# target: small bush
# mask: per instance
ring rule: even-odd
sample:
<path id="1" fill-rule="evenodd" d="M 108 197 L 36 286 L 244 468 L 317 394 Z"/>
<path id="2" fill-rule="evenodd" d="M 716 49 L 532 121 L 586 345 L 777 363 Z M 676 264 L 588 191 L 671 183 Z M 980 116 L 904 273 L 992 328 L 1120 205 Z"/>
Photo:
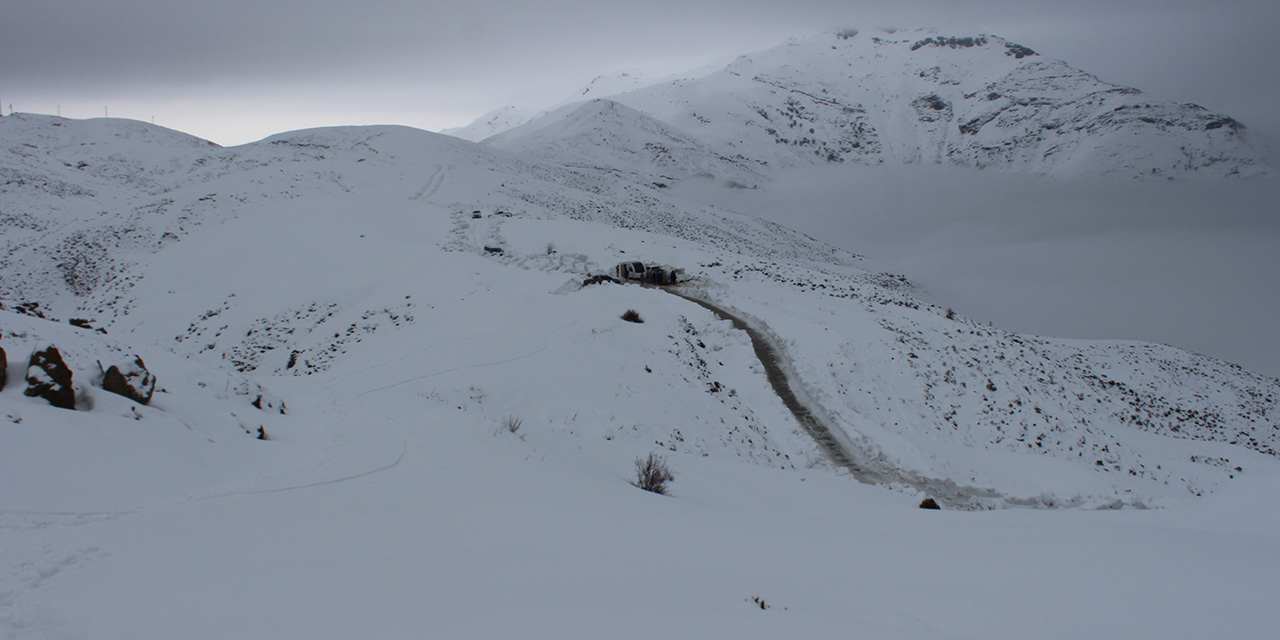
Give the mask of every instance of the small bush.
<path id="1" fill-rule="evenodd" d="M 517 434 L 523 423 L 522 419 L 512 415 L 509 415 L 503 420 L 501 425 L 502 429 L 513 434 Z"/>
<path id="2" fill-rule="evenodd" d="M 524 441 L 526 436 L 520 432 L 523 425 L 523 420 L 513 415 L 508 415 L 499 422 L 492 432 L 495 437 L 500 436 L 505 433 L 509 433 L 514 435 Z"/>
<path id="3" fill-rule="evenodd" d="M 629 309 L 621 315 L 621 319 L 629 322 L 638 323 L 643 323 L 644 321 L 636 310 L 632 309 Z"/>
<path id="4" fill-rule="evenodd" d="M 631 484 L 641 489 L 662 495 L 668 495 L 666 484 L 674 480 L 674 476 L 667 465 L 665 459 L 651 452 L 646 459 L 637 458 L 635 462 L 637 479 Z"/>

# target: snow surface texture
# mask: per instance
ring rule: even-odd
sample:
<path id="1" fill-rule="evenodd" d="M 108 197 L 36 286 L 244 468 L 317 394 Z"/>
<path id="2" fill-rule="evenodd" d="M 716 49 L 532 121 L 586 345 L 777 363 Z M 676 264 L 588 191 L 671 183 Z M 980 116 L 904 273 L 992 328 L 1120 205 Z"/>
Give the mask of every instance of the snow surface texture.
<path id="1" fill-rule="evenodd" d="M 1275 518 L 1252 510 L 1275 497 L 1278 381 L 1168 347 L 1062 341 L 1021 336 L 975 323 L 919 301 L 903 278 L 861 270 L 859 258 L 775 224 L 675 199 L 665 190 L 402 127 L 354 127 L 292 132 L 228 150 L 142 123 L 24 116 L 0 117 L 0 232 L 6 245 L 0 265 L 0 343 L 13 363 L 43 344 L 58 344 L 83 400 L 70 412 L 24 396 L 12 370 L 0 402 L 0 626 L 8 637 L 210 637 L 493 636 L 830 635 L 856 629 L 887 638 L 1076 635 L 1196 636 L 1213 632 L 1259 637 L 1280 622 L 1264 598 L 1275 590 Z M 771 388 L 748 336 L 701 306 L 659 290 L 582 281 L 633 258 L 683 267 L 687 292 L 747 317 L 781 351 L 790 381 L 855 455 L 866 487 L 832 464 Z M 158 378 L 152 405 L 142 406 L 95 387 L 97 366 L 136 355 Z M 674 500 L 640 492 L 627 483 L 634 459 L 656 451 L 675 469 Z M 930 489 L 949 507 L 1170 507 L 1110 514 L 1078 511 L 926 514 L 914 508 Z M 1006 602 L 1009 616 L 977 615 Z M 630 308 L 645 322 L 622 321 Z"/>
<path id="2" fill-rule="evenodd" d="M 1026 47 L 989 35 L 958 36 L 920 30 L 870 33 L 843 32 L 794 41 L 742 57 L 712 74 L 675 80 L 604 96 L 641 114 L 622 122 L 617 107 L 601 108 L 599 99 L 524 120 L 510 109 L 456 132 L 473 140 L 490 133 L 486 144 L 581 165 L 586 148 L 575 138 L 600 138 L 593 164 L 638 172 L 637 161 L 646 160 L 649 174 L 674 180 L 709 176 L 742 184 L 741 166 L 757 172 L 828 163 L 871 165 L 926 163 L 998 168 L 1024 173 L 1064 176 L 1100 175 L 1165 179 L 1261 175 L 1271 171 L 1263 153 L 1252 145 L 1242 124 L 1196 105 L 1149 100 L 1136 89 L 1110 84 L 1060 61 L 1046 59 Z M 667 153 L 668 142 L 654 139 L 655 120 L 666 126 L 662 133 L 683 153 Z M 611 141 L 645 137 L 646 145 L 622 148 Z"/>

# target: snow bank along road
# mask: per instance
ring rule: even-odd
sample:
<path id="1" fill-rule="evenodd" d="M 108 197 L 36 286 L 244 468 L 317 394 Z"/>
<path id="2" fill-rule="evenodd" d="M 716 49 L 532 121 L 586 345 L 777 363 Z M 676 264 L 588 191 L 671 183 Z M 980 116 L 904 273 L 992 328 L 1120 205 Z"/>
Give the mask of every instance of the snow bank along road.
<path id="1" fill-rule="evenodd" d="M 749 336 L 755 353 L 764 368 L 770 386 L 806 432 L 816 441 L 822 451 L 837 465 L 846 469 L 858 480 L 864 483 L 916 487 L 947 506 L 974 508 L 986 505 L 1003 497 L 996 490 L 958 485 L 950 480 L 923 477 L 911 471 L 894 467 L 868 447 L 859 447 L 849 440 L 845 432 L 829 418 L 825 418 L 821 409 L 806 393 L 781 349 L 770 337 L 771 333 L 759 320 L 751 319 L 708 301 L 687 288 L 661 288 L 667 292 L 703 307 L 731 323 Z M 1025 503 L 1005 497 L 1004 501 L 1011 505 Z"/>

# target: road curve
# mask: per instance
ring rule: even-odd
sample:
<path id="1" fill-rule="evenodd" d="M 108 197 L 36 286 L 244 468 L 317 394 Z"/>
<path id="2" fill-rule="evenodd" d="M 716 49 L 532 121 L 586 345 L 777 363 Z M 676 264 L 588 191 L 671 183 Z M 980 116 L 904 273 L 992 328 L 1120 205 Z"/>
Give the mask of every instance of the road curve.
<path id="1" fill-rule="evenodd" d="M 768 382 L 787 408 L 833 463 L 848 470 L 854 478 L 866 484 L 915 487 L 948 507 L 967 509 L 981 509 L 1001 506 L 1035 506 L 1018 504 L 993 489 L 960 485 L 951 480 L 925 477 L 909 470 L 897 468 L 875 452 L 859 450 L 839 428 L 833 425 L 808 403 L 813 402 L 787 372 L 785 356 L 762 327 L 738 314 L 706 300 L 686 288 L 659 287 L 666 292 L 703 307 L 748 334 L 757 357 L 765 370 Z"/>
<path id="2" fill-rule="evenodd" d="M 788 409 L 804 429 L 818 444 L 823 453 L 834 463 L 849 470 L 860 481 L 874 483 L 854 461 L 851 455 L 834 437 L 830 428 L 809 409 L 797 396 L 780 364 L 781 356 L 773 344 L 763 333 L 739 316 L 702 298 L 696 297 L 685 291 L 669 288 L 667 292 L 694 303 L 731 322 L 735 328 L 743 331 L 749 336 L 755 353 L 764 368 L 769 384 Z"/>

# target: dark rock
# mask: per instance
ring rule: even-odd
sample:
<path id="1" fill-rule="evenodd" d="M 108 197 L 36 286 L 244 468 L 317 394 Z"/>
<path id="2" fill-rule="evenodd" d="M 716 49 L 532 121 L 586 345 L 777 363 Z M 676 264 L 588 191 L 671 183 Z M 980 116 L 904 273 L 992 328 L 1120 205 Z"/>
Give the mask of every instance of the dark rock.
<path id="1" fill-rule="evenodd" d="M 916 113 L 919 121 L 926 122 L 948 121 L 953 117 L 952 104 L 936 94 L 932 94 L 915 99 L 911 104 Z"/>
<path id="2" fill-rule="evenodd" d="M 961 48 L 970 48 L 976 46 L 984 46 L 988 43 L 985 37 L 980 36 L 978 37 L 929 37 L 919 41 L 910 46 L 910 50 L 915 51 L 925 46 L 948 47 L 952 49 Z"/>
<path id="3" fill-rule="evenodd" d="M 55 407 L 75 410 L 75 394 L 72 382 L 72 372 L 64 362 L 58 349 L 51 345 L 42 351 L 38 351 L 31 356 L 26 376 L 28 387 L 23 393 L 30 397 L 42 397 Z"/>
<path id="4" fill-rule="evenodd" d="M 1035 56 L 1038 54 L 1029 48 L 1015 43 L 1006 42 L 1006 55 L 1012 56 L 1017 59 L 1021 59 L 1025 57 Z"/>
<path id="5" fill-rule="evenodd" d="M 605 283 L 612 283 L 617 284 L 620 282 L 614 278 L 607 275 L 594 275 L 584 280 L 583 287 L 587 286 Z"/>
<path id="6" fill-rule="evenodd" d="M 82 318 L 73 318 L 68 320 L 68 323 L 76 327 L 91 330 L 106 335 L 107 331 L 100 327 L 93 327 L 90 320 Z"/>
<path id="7" fill-rule="evenodd" d="M 6 380 L 7 372 L 7 360 L 5 352 L 3 348 L 0 348 L 0 390 L 4 389 Z"/>
<path id="8" fill-rule="evenodd" d="M 135 356 L 131 362 L 126 362 L 112 366 L 106 370 L 101 387 L 106 391 L 126 397 L 144 405 L 148 404 L 153 395 L 156 381 L 155 377 L 146 368 L 140 357 Z"/>
<path id="9" fill-rule="evenodd" d="M 14 311 L 20 314 L 45 319 L 46 317 L 39 308 L 39 303 L 32 301 L 26 301 L 18 304 L 14 307 Z"/>
<path id="10" fill-rule="evenodd" d="M 939 96 L 935 94 L 931 94 L 917 99 L 917 103 L 924 107 L 935 110 L 941 110 L 949 108 L 950 104 Z"/>
<path id="11" fill-rule="evenodd" d="M 937 502 L 932 498 L 926 498 L 921 502 L 920 507 L 921 509 L 940 510 L 941 508 Z"/>
<path id="12" fill-rule="evenodd" d="M 1237 130 L 1245 128 L 1240 123 L 1229 117 L 1221 117 L 1211 121 L 1204 126 L 1204 130 L 1211 130 L 1221 128 L 1225 126 L 1233 130 Z"/>

